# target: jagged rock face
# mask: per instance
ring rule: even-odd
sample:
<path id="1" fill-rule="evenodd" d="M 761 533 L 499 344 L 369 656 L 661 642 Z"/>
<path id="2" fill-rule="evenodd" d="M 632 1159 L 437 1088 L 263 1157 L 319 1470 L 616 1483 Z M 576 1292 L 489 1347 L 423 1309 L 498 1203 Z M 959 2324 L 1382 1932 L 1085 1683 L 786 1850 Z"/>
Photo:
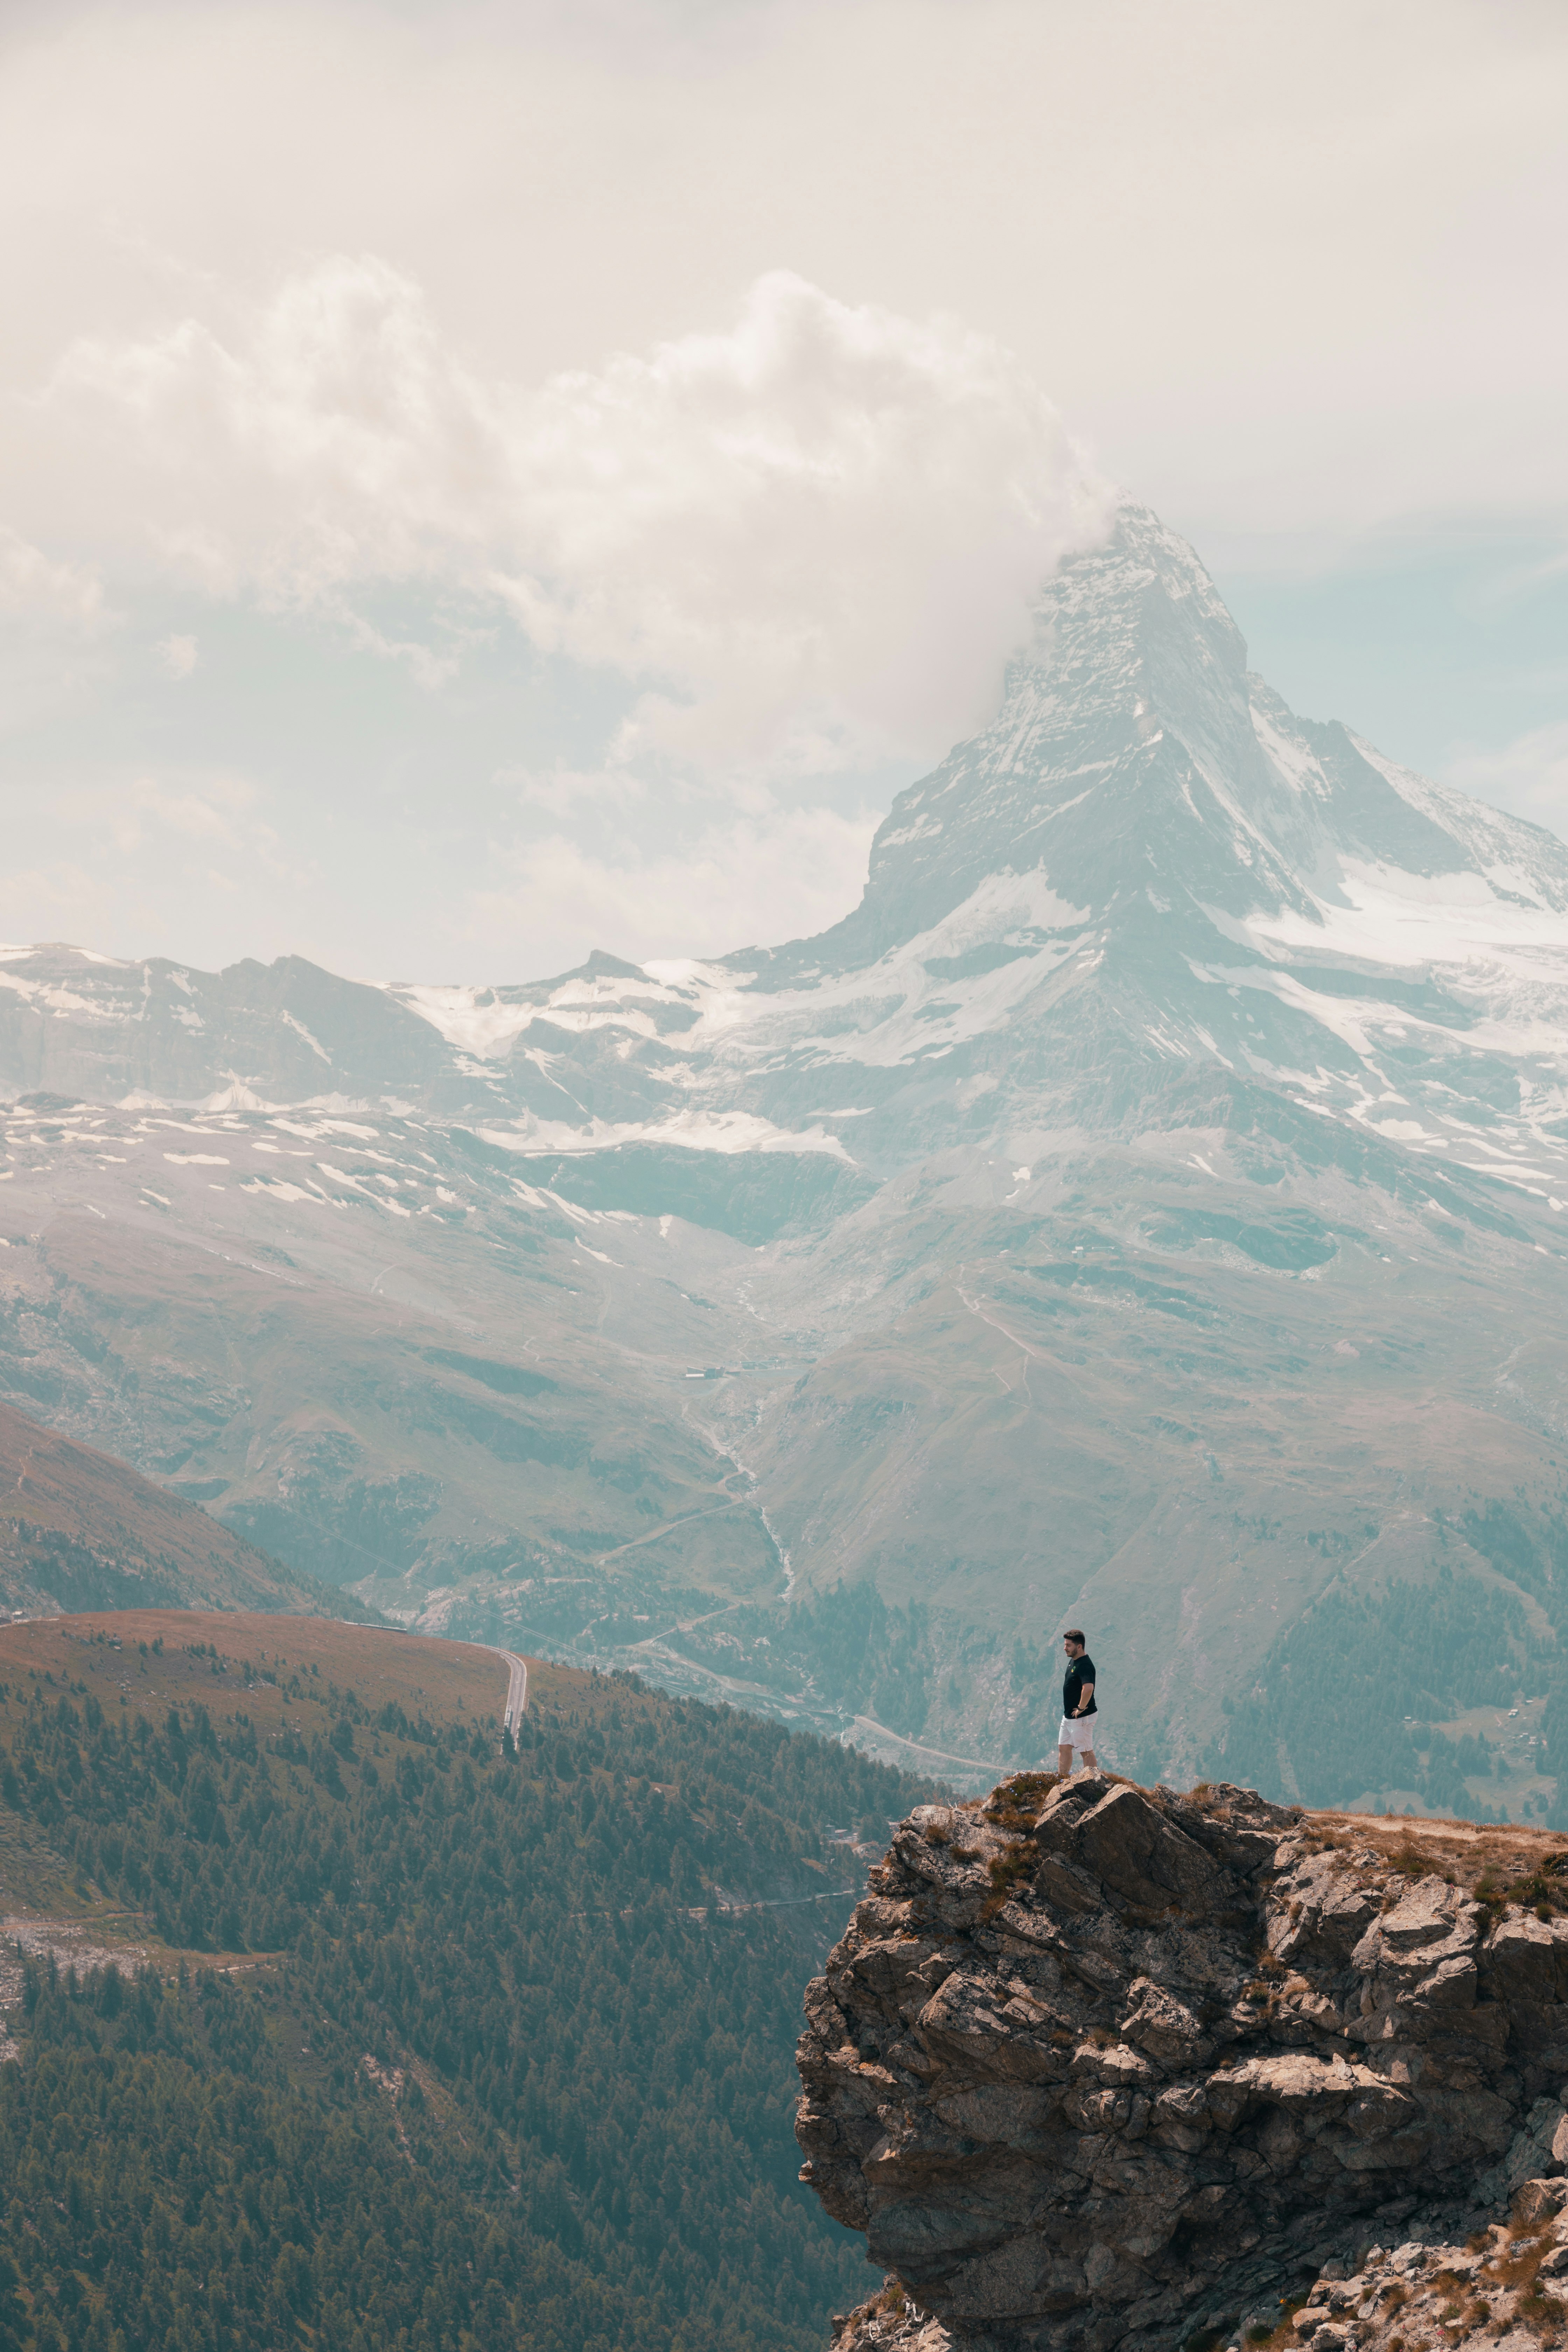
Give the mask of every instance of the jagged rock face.
<path id="1" fill-rule="evenodd" d="M 1561 2343 L 1567 2313 L 1562 2298 L 1568 2284 L 1568 2183 L 1558 2178 L 1527 2181 L 1513 2202 L 1511 2222 L 1493 2222 L 1460 2244 L 1421 2234 L 1392 2248 L 1369 2244 L 1352 2266 L 1331 2259 L 1305 2294 L 1213 2317 L 1192 2331 L 1197 2339 L 1232 2352 L 1399 2352 L 1436 2327 L 1451 2347 L 1490 2345 L 1505 2352 L 1535 2352 L 1542 2342 Z M 837 2321 L 830 2352 L 954 2352 L 955 2337 L 941 2321 L 919 2312 L 896 2286 Z"/>
<path id="2" fill-rule="evenodd" d="M 1470 2208 L 1481 2188 L 1504 2200 L 1528 2170 L 1552 2170 L 1563 2109 L 1540 2095 L 1568 2073 L 1568 1921 L 1481 1904 L 1442 1876 L 1387 1874 L 1372 1848 L 1320 1850 L 1312 1819 L 1227 1787 L 1183 1797 L 1087 1774 L 1052 1787 L 1035 1826 L 1027 1783 L 1004 1784 L 982 1811 L 921 1807 L 903 1825 L 847 1935 L 807 1992 L 798 2129 L 807 2180 L 837 2220 L 867 2232 L 869 2252 L 956 2346 L 988 2348 L 1165 2347 L 1206 2306 L 1246 2304 L 1249 2283 L 1300 2268 L 1313 2248 L 1391 2205 Z"/>

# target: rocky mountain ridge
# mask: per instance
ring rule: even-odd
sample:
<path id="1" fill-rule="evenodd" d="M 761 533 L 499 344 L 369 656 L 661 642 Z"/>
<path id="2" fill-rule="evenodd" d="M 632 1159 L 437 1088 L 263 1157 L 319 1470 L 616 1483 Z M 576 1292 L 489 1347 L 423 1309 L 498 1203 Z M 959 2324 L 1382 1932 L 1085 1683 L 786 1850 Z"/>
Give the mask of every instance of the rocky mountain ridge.
<path id="1" fill-rule="evenodd" d="M 1382 2342 L 1393 2325 L 1384 2249 L 1398 2237 L 1404 2273 L 1425 2265 L 1463 2327 L 1479 2292 L 1531 2326 L 1568 2324 L 1546 2286 L 1568 2268 L 1544 2232 L 1568 2193 L 1568 1847 L 1519 1832 L 1307 1814 L 1224 1784 L 1181 1793 L 1091 1774 L 1018 1776 L 968 1807 L 921 1806 L 900 1825 L 850 1928 L 806 1993 L 798 2132 L 806 2179 L 837 2220 L 868 2234 L 869 2260 L 895 2274 L 888 2292 L 841 2326 L 837 2352 L 895 2344 L 925 2352 L 1146 2352 L 1174 2344 L 1315 2340 L 1322 2352 Z"/>

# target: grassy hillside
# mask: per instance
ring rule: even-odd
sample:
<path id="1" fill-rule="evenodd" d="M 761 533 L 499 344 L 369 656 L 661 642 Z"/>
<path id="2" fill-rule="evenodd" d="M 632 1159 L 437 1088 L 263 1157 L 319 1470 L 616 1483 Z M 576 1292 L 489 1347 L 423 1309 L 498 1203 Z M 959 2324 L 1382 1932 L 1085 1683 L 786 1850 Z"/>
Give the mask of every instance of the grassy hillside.
<path id="1" fill-rule="evenodd" d="M 816 2352 L 827 2314 L 864 2284 L 858 2248 L 798 2189 L 790 2126 L 800 1985 L 845 1919 L 864 1873 L 828 1831 L 884 1830 L 918 1785 L 832 1745 L 603 1678 L 536 1664 L 516 1751 L 497 1732 L 506 1667 L 482 1650 L 322 1622 L 170 1613 L 67 1619 L 0 1630 L 0 1887 L 21 1938 L 8 1987 L 17 2063 L 0 2067 L 0 2346 L 273 2352 L 283 2344 L 450 2352 L 505 2342 L 531 2352 Z"/>
<path id="2" fill-rule="evenodd" d="M 0 1604 L 18 1612 L 164 1606 L 329 1613 L 374 1622 L 376 1612 L 279 1561 L 122 1463 L 54 1431 L 0 1402 Z"/>
<path id="3" fill-rule="evenodd" d="M 0 1396 L 164 1479 L 291 1570 L 337 1587 L 371 1581 L 370 1601 L 396 1616 L 460 1580 L 568 1575 L 601 1555 L 677 1528 L 684 1574 L 728 1599 L 778 1581 L 776 1554 L 733 1472 L 685 1420 L 684 1366 L 714 1355 L 713 1312 L 681 1293 L 706 1288 L 706 1258 L 752 1263 L 752 1254 L 721 1236 L 698 1236 L 680 1282 L 664 1266 L 609 1330 L 575 1328 L 583 1259 L 563 1211 L 515 1196 L 509 1156 L 459 1138 L 447 1152 L 428 1215 L 389 1222 L 363 1194 L 332 1184 L 342 1212 L 318 1217 L 279 1186 L 316 1168 L 309 1140 L 248 1116 L 178 1144 L 231 1159 L 236 1182 L 223 1192 L 182 1190 L 188 1171 L 162 1164 L 168 1133 L 127 1114 L 138 1139 L 111 1145 L 132 1164 L 155 1145 L 152 1185 L 93 1213 L 39 1196 L 22 1139 L 43 1135 L 41 1121 L 0 1120 L 0 1151 L 15 1155 L 0 1213 L 5 1281 L 0 1287 Z M 433 1138 L 394 1123 L 318 1136 L 313 1146 L 346 1176 L 361 1163 L 378 1171 L 395 1126 L 399 1166 Z M 656 1224 L 639 1244 L 650 1259 L 659 1247 Z"/>

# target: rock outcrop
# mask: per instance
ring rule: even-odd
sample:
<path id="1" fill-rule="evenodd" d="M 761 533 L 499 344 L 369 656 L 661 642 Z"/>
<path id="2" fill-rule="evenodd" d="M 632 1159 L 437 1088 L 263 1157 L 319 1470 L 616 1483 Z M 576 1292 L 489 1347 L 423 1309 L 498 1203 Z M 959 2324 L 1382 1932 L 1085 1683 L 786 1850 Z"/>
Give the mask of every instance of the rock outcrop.
<path id="1" fill-rule="evenodd" d="M 1234 2352 L 1402 2352 L 1437 2341 L 1463 2348 L 1486 2344 L 1489 2352 L 1536 2352 L 1563 2340 L 1568 2275 L 1568 2183 L 1559 2178 L 1528 2181 L 1515 2203 L 1513 2223 L 1493 2223 L 1461 2245 L 1418 2235 L 1391 2249 L 1373 2243 L 1352 2270 L 1344 2261 L 1330 2260 L 1306 2292 L 1255 2305 L 1247 2313 L 1197 2326 L 1177 2342 Z M 955 2352 L 957 2340 L 941 2321 L 919 2312 L 895 2285 L 837 2326 L 830 2352 Z"/>
<path id="2" fill-rule="evenodd" d="M 1535 1834 L 1302 1814 L 1231 1787 L 1148 1791 L 1100 1774 L 1019 1776 L 978 1807 L 920 1807 L 900 1828 L 846 1936 L 807 1992 L 798 2126 L 805 2179 L 895 2283 L 840 2341 L 971 2352 L 1145 2352 L 1233 2329 L 1260 2338 L 1327 2265 L 1343 2277 L 1378 2239 L 1471 2235 L 1531 2180 L 1568 2170 L 1568 1917 L 1557 1915 L 1561 1843 Z"/>

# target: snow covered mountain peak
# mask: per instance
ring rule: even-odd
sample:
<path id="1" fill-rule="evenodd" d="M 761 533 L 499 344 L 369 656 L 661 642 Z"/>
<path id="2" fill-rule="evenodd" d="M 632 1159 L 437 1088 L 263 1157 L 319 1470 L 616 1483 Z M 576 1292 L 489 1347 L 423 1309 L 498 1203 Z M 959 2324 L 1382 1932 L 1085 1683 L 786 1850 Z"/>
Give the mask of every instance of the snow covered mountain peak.
<path id="1" fill-rule="evenodd" d="M 991 876 L 1043 867 L 1058 896 L 1124 928 L 1152 912 L 1204 922 L 1291 910 L 1310 924 L 1323 903 L 1345 904 L 1344 866 L 1386 867 L 1418 877 L 1474 873 L 1500 898 L 1559 909 L 1568 907 L 1568 851 L 1554 836 L 1432 784 L 1371 751 L 1341 724 L 1300 720 L 1247 666 L 1246 644 L 1195 551 L 1147 509 L 1127 505 L 1107 545 L 1068 563 L 1042 593 L 1036 646 L 1012 664 L 996 719 L 898 798 L 875 839 L 863 903 L 834 930 L 760 959 L 764 981 L 873 961 L 894 945 L 936 925 Z"/>
<path id="2" fill-rule="evenodd" d="M 1244 640 L 1194 551 L 1144 508 L 1125 506 L 1106 544 L 1065 564 L 1041 593 L 1034 644 L 1013 663 L 995 719 L 897 798 L 877 836 L 860 906 L 822 936 L 704 964 L 675 958 L 641 968 L 604 951 L 555 979 L 494 986 L 350 984 L 296 959 L 205 974 L 161 961 L 122 965 L 56 947 L 0 957 L 0 1066 L 13 1092 L 42 1088 L 100 1102 L 236 1108 L 390 1105 L 474 1120 L 521 1154 L 589 1156 L 646 1145 L 736 1162 L 737 1149 L 855 1162 L 878 1177 L 951 1146 L 1172 1125 L 1203 1069 L 1432 1154 L 1447 1150 L 1445 1118 L 1488 1129 L 1522 1120 L 1530 1152 L 1557 1167 L 1556 1118 L 1568 1040 L 1568 848 L 1552 835 L 1412 774 L 1334 722 L 1302 720 L 1247 667 Z"/>

